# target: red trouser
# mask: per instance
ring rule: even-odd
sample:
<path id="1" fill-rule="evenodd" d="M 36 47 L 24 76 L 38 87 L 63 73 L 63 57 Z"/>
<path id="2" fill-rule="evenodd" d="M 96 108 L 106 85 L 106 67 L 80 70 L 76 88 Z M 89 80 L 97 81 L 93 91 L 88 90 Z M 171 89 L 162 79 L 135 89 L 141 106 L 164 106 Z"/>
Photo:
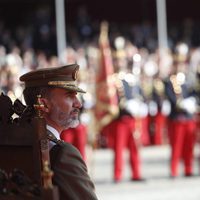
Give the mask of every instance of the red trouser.
<path id="1" fill-rule="evenodd" d="M 140 132 L 141 134 L 141 142 L 143 146 L 147 146 L 150 145 L 150 141 L 149 130 L 148 125 L 149 127 L 149 116 L 145 116 L 147 117 L 143 117 L 137 120 L 139 120 L 141 124 Z"/>
<path id="2" fill-rule="evenodd" d="M 114 152 L 115 156 L 114 161 L 114 178 L 117 182 L 118 181 L 120 180 L 122 175 L 123 161 L 123 153 L 126 148 L 130 149 L 129 150 L 130 155 L 130 163 L 132 174 L 132 179 L 139 179 L 141 178 L 140 171 L 140 162 L 139 155 L 136 143 L 133 136 L 134 128 L 134 120 L 132 117 L 128 116 L 124 116 L 119 119 L 115 120 L 110 126 L 110 130 L 113 134 L 114 140 Z"/>
<path id="3" fill-rule="evenodd" d="M 185 175 L 191 175 L 193 172 L 192 167 L 193 163 L 193 152 L 195 141 L 195 121 L 193 120 L 177 121 L 179 120 L 173 120 L 169 122 L 169 137 L 171 148 L 171 161 L 170 165 L 171 171 L 171 176 L 175 176 L 174 177 L 178 175 L 178 167 L 180 159 L 182 158 L 184 162 L 184 169 Z"/>
<path id="4" fill-rule="evenodd" d="M 80 124 L 75 128 L 71 128 L 64 130 L 61 134 L 61 139 L 65 141 L 66 142 L 73 144 L 80 152 L 84 160 L 86 159 L 85 151 L 85 147 L 87 143 L 87 130 L 85 125 L 81 124 Z"/>
<path id="5" fill-rule="evenodd" d="M 200 134 L 200 113 L 198 113 L 196 117 L 197 130 L 197 134 Z"/>
<path id="6" fill-rule="evenodd" d="M 154 118 L 153 116 L 153 122 L 155 127 L 154 128 L 154 132 L 151 139 L 152 140 L 152 144 L 157 145 L 161 145 L 163 142 L 164 130 L 166 119 L 166 117 L 160 112 L 158 112 Z"/>

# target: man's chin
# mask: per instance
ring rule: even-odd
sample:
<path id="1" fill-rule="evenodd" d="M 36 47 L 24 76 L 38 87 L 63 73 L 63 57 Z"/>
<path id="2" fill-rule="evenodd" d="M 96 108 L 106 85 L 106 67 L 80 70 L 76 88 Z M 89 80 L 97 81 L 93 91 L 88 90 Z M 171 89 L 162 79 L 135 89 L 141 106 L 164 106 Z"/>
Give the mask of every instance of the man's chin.
<path id="1" fill-rule="evenodd" d="M 73 121 L 71 124 L 70 122 L 69 128 L 76 128 L 79 124 L 80 123 L 79 120 L 77 120 Z"/>

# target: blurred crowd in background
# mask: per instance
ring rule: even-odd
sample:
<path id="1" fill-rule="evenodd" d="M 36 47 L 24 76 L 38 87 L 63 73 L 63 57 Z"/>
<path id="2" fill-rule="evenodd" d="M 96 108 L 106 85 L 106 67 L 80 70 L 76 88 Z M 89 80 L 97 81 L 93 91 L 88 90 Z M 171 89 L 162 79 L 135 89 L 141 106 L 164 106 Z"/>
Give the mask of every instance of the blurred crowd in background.
<path id="1" fill-rule="evenodd" d="M 159 145 L 169 143 L 170 138 L 168 134 L 170 131 L 167 122 L 169 118 L 174 119 L 176 115 L 173 111 L 178 106 L 178 112 L 187 113 L 187 118 L 191 115 L 196 125 L 195 131 L 197 136 L 199 135 L 200 91 L 200 32 L 194 20 L 186 19 L 181 26 L 171 25 L 168 29 L 169 49 L 158 50 L 157 45 L 157 27 L 150 22 L 146 21 L 140 24 L 125 24 L 121 25 L 110 23 L 108 32 L 110 48 L 114 73 L 111 79 L 115 82 L 119 101 L 118 105 L 121 113 L 127 113 L 135 118 L 135 138 L 140 138 L 139 144 L 143 146 L 154 145 Z M 101 29 L 100 22 L 92 21 L 85 7 L 81 7 L 77 15 L 77 23 L 66 27 L 67 37 L 67 48 L 62 54 L 60 58 L 57 57 L 55 24 L 52 23 L 48 8 L 41 8 L 36 12 L 32 22 L 27 25 L 21 24 L 12 29 L 7 28 L 5 21 L 0 21 L 0 91 L 14 99 L 21 98 L 23 87 L 19 81 L 19 76 L 31 70 L 38 68 L 53 67 L 65 64 L 79 63 L 80 67 L 80 73 L 79 80 L 81 87 L 88 91 L 82 98 L 83 104 L 83 109 L 80 117 L 82 124 L 87 125 L 87 142 L 100 147 L 109 147 L 108 141 L 104 141 L 105 138 L 101 137 L 101 141 L 94 144 L 96 137 L 95 111 L 97 101 L 96 97 L 96 80 L 98 68 L 101 68 L 100 56 L 99 37 Z M 167 82 L 171 82 L 172 88 L 177 99 L 177 102 L 171 102 Z"/>

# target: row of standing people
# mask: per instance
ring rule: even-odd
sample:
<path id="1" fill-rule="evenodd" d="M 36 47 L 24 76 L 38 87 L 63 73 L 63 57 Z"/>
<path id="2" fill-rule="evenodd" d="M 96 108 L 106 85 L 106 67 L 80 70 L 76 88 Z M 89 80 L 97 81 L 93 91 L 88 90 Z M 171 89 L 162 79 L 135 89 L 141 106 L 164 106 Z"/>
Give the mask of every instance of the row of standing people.
<path id="1" fill-rule="evenodd" d="M 124 103 L 119 103 L 120 107 L 120 114 L 110 123 L 101 130 L 100 145 L 105 146 L 112 149 L 114 153 L 113 172 L 113 179 L 117 182 L 122 179 L 123 169 L 123 153 L 125 149 L 128 149 L 130 154 L 131 180 L 136 181 L 143 180 L 141 171 L 140 150 L 140 146 L 156 145 L 169 144 L 171 149 L 170 164 L 170 177 L 177 177 L 179 174 L 178 168 L 179 164 L 179 161 L 183 160 L 184 170 L 184 176 L 193 176 L 194 149 L 200 129 L 199 125 L 200 121 L 199 119 L 200 73 L 196 73 L 197 79 L 197 84 L 192 88 L 187 85 L 186 75 L 183 70 L 180 69 L 180 63 L 174 62 L 174 66 L 170 76 L 162 80 L 158 77 L 154 77 L 154 78 L 151 90 L 146 97 L 144 88 L 139 88 L 143 100 L 146 100 L 146 103 L 133 100 L 136 95 L 135 88 L 130 85 L 125 79 L 121 80 L 124 91 L 129 91 L 128 95 L 131 90 L 133 94 L 130 99 L 126 94 L 120 101 Z M 65 140 L 72 143 L 78 148 L 86 160 L 85 147 L 87 143 L 87 127 L 83 124 L 78 127 L 79 128 L 64 131 L 61 137 Z M 139 107 L 138 114 L 137 111 Z"/>

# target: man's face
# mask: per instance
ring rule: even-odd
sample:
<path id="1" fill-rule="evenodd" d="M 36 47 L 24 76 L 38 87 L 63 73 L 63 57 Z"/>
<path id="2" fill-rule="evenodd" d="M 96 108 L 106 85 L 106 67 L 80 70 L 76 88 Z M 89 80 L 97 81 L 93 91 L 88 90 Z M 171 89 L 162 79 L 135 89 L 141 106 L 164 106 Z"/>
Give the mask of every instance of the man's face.
<path id="1" fill-rule="evenodd" d="M 80 102 L 77 97 L 77 93 L 73 91 L 68 91 L 64 89 L 59 88 L 55 88 L 50 92 L 50 96 L 47 100 L 48 111 L 46 114 L 45 118 L 49 124 L 50 125 L 61 131 L 68 128 L 73 127 L 71 128 L 76 127 L 79 123 L 78 114 L 79 116 L 79 110 L 82 106 Z"/>

